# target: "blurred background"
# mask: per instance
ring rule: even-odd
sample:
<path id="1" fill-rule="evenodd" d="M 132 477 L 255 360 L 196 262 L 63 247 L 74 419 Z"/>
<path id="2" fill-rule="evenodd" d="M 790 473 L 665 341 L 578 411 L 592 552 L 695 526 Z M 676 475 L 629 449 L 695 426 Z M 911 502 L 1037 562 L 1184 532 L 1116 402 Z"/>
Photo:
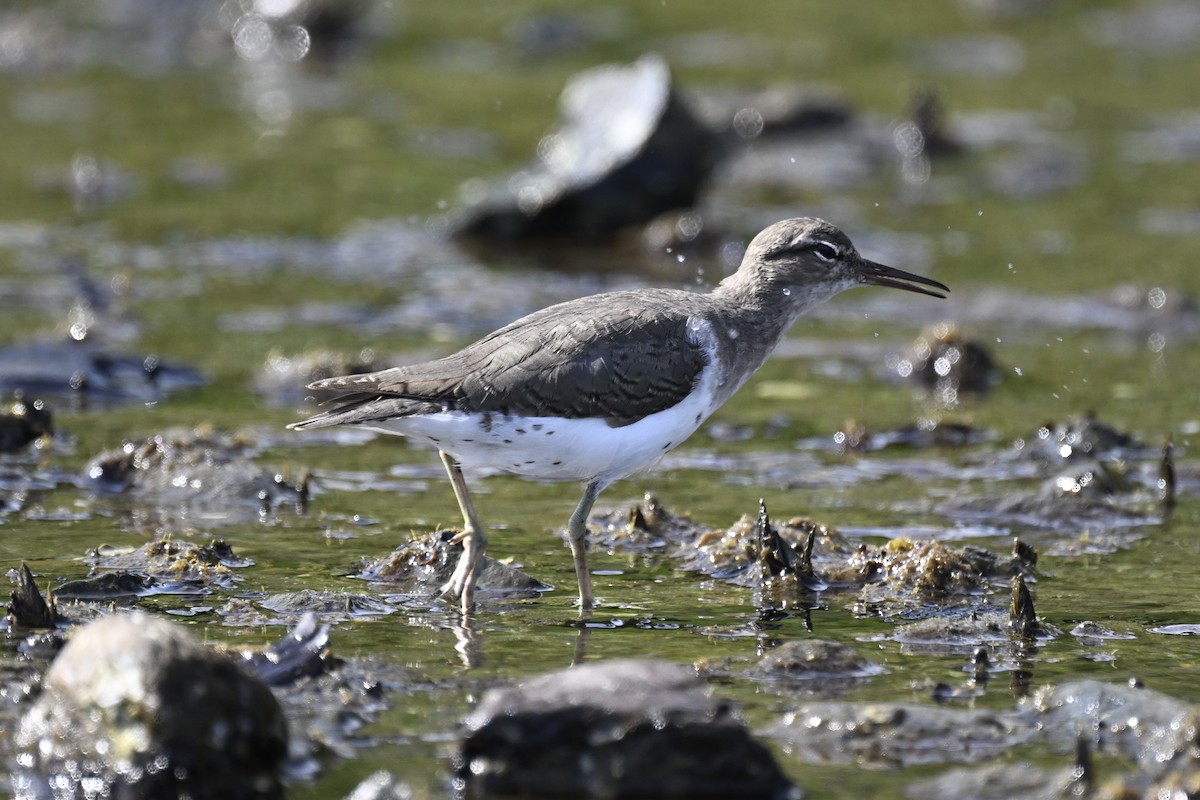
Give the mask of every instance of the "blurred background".
<path id="1" fill-rule="evenodd" d="M 0 7 L 0 388 L 4 400 L 40 398 L 55 413 L 55 442 L 30 460 L 0 464 L 0 551 L 5 569 L 32 557 L 48 577 L 86 572 L 77 557 L 100 540 L 135 544 L 180 529 L 178 521 L 133 524 L 82 489 L 76 476 L 94 454 L 175 426 L 259 430 L 263 458 L 329 472 L 316 516 L 236 523 L 223 533 L 259 562 L 263 586 L 336 585 L 359 556 L 385 551 L 408 530 L 453 520 L 454 504 L 432 458 L 396 443 L 368 448 L 308 445 L 280 429 L 302 412 L 309 377 L 440 355 L 540 306 L 595 291 L 645 285 L 710 286 L 736 268 L 745 244 L 761 227 L 788 216 L 822 216 L 844 229 L 867 257 L 950 284 L 947 302 L 866 289 L 838 299 L 798 324 L 776 360 L 695 438 L 703 453 L 815 449 L 817 472 L 865 427 L 964 425 L 1002 451 L 1044 423 L 1094 412 L 1155 446 L 1175 436 L 1185 521 L 1196 517 L 1187 446 L 1200 429 L 1197 399 L 1200 269 L 1200 3 L 1193 0 L 821 0 L 733 5 L 686 0 L 576 4 L 526 1 L 417 3 L 398 0 L 5 0 Z M 764 494 L 787 510 L 880 531 L 913 511 L 912 506 L 867 507 L 833 480 L 716 467 L 685 449 L 653 483 L 674 503 L 715 524 L 728 524 Z M 1042 613 L 1097 614 L 1125 590 L 1140 593 L 1112 613 L 1136 624 L 1192 621 L 1200 584 L 1182 565 L 1196 549 L 1182 537 L 1114 556 L 1118 571 L 1075 560 Z M 574 491 L 499 480 L 481 502 L 486 519 L 520 529 L 493 547 L 569 575 L 569 559 L 545 531 L 562 528 Z M 453 649 L 444 625 L 426 620 L 415 645 L 390 620 L 347 635 L 347 648 L 444 672 L 452 661 L 402 648 Z M 389 718 L 389 745 L 366 760 L 414 764 L 438 786 L 438 747 L 413 710 Z M 563 630 L 530 634 L 547 649 L 532 657 L 519 641 L 528 630 L 499 626 L 488 667 L 506 676 L 557 663 Z M 1127 665 L 1196 701 L 1196 688 L 1151 641 Z M 911 473 L 881 495 L 898 500 L 956 491 L 944 472 L 933 490 Z M 599 644 L 600 655 L 666 651 L 689 659 L 689 643 Z M 370 762 L 298 790 L 325 797 L 354 785 Z M 612 489 L 612 502 L 641 495 L 641 478 Z M 360 514 L 384 524 L 367 532 L 339 522 Z M 268 640 L 274 633 L 254 629 L 213 635 Z M 685 597 L 663 601 L 689 624 Z M 634 592 L 637 571 L 609 595 Z M 848 636 L 866 635 L 845 613 Z"/>

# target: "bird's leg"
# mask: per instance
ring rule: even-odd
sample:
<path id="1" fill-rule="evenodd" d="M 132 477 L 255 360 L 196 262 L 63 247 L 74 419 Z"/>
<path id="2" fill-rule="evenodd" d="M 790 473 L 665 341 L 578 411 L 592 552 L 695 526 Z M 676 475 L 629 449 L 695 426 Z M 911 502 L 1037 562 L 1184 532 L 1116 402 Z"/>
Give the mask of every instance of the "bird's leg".
<path id="1" fill-rule="evenodd" d="M 452 576 L 439 590 L 439 594 L 460 598 L 463 615 L 469 615 L 473 608 L 473 597 L 478 575 L 478 564 L 486 546 L 486 539 L 483 528 L 478 519 L 460 466 L 451 454 L 439 451 L 439 454 L 449 476 L 464 522 L 464 530 L 452 539 L 452 543 L 462 542 L 463 550 Z"/>
<path id="2" fill-rule="evenodd" d="M 587 531 L 586 522 L 594 503 L 603 487 L 600 482 L 593 480 L 586 485 L 583 496 L 570 518 L 567 530 L 579 586 L 581 613 L 587 614 L 594 605 L 590 576 L 587 564 Z"/>

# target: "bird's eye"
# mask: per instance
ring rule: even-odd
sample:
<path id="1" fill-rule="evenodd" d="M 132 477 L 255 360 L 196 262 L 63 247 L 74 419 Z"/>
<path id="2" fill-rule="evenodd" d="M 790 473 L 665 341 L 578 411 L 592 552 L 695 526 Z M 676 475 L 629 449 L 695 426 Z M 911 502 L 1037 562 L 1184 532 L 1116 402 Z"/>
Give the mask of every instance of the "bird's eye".
<path id="1" fill-rule="evenodd" d="M 830 262 L 835 261 L 840 255 L 838 249 L 829 243 L 823 242 L 816 242 L 809 247 L 813 253 L 819 258 L 825 261 Z"/>

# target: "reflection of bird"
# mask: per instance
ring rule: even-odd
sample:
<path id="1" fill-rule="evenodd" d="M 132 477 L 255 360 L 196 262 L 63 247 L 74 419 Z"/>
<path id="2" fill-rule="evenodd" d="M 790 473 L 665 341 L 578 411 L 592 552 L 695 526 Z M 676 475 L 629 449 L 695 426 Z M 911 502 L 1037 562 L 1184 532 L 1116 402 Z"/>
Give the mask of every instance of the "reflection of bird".
<path id="1" fill-rule="evenodd" d="M 464 517 L 463 555 L 442 592 L 460 597 L 464 613 L 469 612 L 485 538 L 459 466 L 492 468 L 539 480 L 572 480 L 586 483 L 583 495 L 567 526 L 584 610 L 594 604 L 586 555 L 586 519 L 599 493 L 612 482 L 650 464 L 685 440 L 762 365 L 796 317 L 843 290 L 864 284 L 888 286 L 939 297 L 949 289 L 939 282 L 863 259 L 843 232 L 821 219 L 801 218 L 775 223 L 753 238 L 738 270 L 707 294 L 673 289 L 641 289 L 595 295 L 552 306 L 518 320 L 450 356 L 422 364 L 317 381 L 309 389 L 345 392 L 344 404 L 291 426 L 298 429 L 336 425 L 353 425 L 410 438 L 439 449 Z"/>

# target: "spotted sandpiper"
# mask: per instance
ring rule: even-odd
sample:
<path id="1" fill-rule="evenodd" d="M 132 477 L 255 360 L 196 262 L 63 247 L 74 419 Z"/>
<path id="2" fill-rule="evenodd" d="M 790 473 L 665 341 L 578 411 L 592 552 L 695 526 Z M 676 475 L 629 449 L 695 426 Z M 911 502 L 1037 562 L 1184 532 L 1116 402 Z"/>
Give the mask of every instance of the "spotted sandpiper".
<path id="1" fill-rule="evenodd" d="M 738 270 L 707 293 L 651 288 L 605 293 L 557 304 L 525 316 L 453 354 L 431 362 L 315 381 L 308 389 L 345 393 L 340 405 L 289 427 L 300 429 L 346 424 L 406 437 L 439 450 L 464 519 L 464 529 L 454 538 L 464 546 L 457 566 L 441 593 L 459 598 L 464 615 L 471 613 L 479 561 L 487 542 L 460 468 L 493 468 L 536 480 L 569 480 L 585 483 L 584 493 L 569 520 L 567 531 L 579 585 L 581 609 L 591 609 L 593 596 L 586 555 L 587 517 L 600 492 L 613 482 L 651 464 L 685 440 L 761 366 L 793 322 L 806 311 L 846 289 L 865 284 L 888 286 L 937 297 L 950 290 L 943 283 L 864 259 L 840 229 L 818 218 L 795 218 L 771 225 L 751 240 Z"/>

